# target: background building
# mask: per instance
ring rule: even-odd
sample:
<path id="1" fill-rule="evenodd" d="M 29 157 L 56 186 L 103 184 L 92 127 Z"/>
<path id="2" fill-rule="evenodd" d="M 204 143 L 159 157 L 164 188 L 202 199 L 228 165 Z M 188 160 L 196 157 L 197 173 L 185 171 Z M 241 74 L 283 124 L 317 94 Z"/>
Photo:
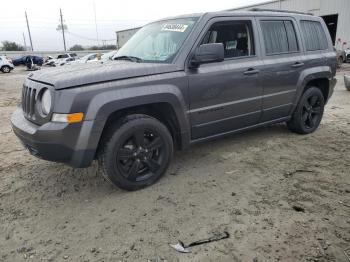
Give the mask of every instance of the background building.
<path id="1" fill-rule="evenodd" d="M 344 49 L 350 46 L 350 0 L 274 0 L 259 4 L 233 9 L 231 9 L 232 11 L 247 10 L 254 8 L 269 9 L 278 9 L 296 11 L 311 13 L 317 16 L 321 16 L 325 20 L 333 41 L 333 44 L 339 49 Z"/>
<path id="2" fill-rule="evenodd" d="M 118 49 L 124 45 L 131 37 L 134 34 L 141 28 L 139 27 L 137 28 L 128 29 L 124 30 L 116 31 L 116 37 L 117 49 Z"/>
<path id="3" fill-rule="evenodd" d="M 239 11 L 248 10 L 253 8 L 270 9 L 278 9 L 311 13 L 317 16 L 321 16 L 325 21 L 331 35 L 333 43 L 338 49 L 345 49 L 350 47 L 350 0 L 273 0 L 262 3 L 243 7 L 228 10 L 231 11 Z M 115 32 L 117 35 L 117 42 L 119 48 L 128 41 L 127 40 L 140 28 L 135 28 Z"/>

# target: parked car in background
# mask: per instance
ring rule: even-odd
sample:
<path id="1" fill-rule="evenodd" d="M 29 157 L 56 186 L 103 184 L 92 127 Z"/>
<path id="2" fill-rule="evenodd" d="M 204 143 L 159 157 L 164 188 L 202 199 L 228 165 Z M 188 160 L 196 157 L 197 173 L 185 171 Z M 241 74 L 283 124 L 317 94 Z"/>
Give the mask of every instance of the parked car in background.
<path id="1" fill-rule="evenodd" d="M 65 53 L 63 54 L 59 54 L 56 59 L 51 59 L 46 62 L 45 65 L 52 66 L 60 66 L 64 65 L 68 62 L 75 61 L 78 57 L 76 53 Z"/>
<path id="2" fill-rule="evenodd" d="M 0 70 L 4 73 L 10 73 L 14 68 L 14 66 L 12 60 L 8 58 L 5 56 L 0 56 Z"/>
<path id="3" fill-rule="evenodd" d="M 345 50 L 342 50 L 334 48 L 337 54 L 337 63 L 338 69 L 342 64 L 342 63 L 346 62 L 346 54 Z"/>
<path id="4" fill-rule="evenodd" d="M 101 55 L 98 53 L 93 53 L 86 55 L 81 58 L 66 63 L 67 65 L 78 64 L 86 63 L 95 62 L 99 61 L 101 59 Z"/>
<path id="5" fill-rule="evenodd" d="M 39 56 L 30 55 L 26 55 L 19 58 L 13 60 L 13 65 L 16 66 L 22 65 L 26 65 L 27 62 L 30 58 L 33 63 L 33 64 L 37 65 L 42 66 L 44 62 L 44 58 Z"/>
<path id="6" fill-rule="evenodd" d="M 345 51 L 346 57 L 346 62 L 350 62 L 350 50 L 348 47 Z"/>

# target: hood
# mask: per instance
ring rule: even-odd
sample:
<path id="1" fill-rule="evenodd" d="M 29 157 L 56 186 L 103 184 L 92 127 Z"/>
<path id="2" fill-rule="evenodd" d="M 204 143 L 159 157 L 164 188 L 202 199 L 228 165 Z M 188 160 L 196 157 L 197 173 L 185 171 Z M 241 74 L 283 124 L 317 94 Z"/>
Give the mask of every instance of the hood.
<path id="1" fill-rule="evenodd" d="M 173 64 L 149 63 L 138 63 L 126 61 L 115 61 L 112 63 L 105 63 L 107 64 L 97 63 L 75 64 L 69 66 L 65 66 L 46 69 L 34 72 L 27 77 L 31 80 L 41 82 L 54 86 L 55 89 L 61 89 L 96 83 L 130 78 L 172 72 L 177 70 L 177 66 Z"/>

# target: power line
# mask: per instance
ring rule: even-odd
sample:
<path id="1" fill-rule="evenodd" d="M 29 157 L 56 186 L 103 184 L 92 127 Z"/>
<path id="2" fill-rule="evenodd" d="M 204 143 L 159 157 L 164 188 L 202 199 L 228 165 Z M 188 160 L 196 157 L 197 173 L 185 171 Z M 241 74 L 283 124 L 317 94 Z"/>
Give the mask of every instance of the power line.
<path id="1" fill-rule="evenodd" d="M 96 38 L 92 38 L 80 35 L 81 34 L 77 34 L 70 31 L 66 31 L 66 33 L 76 37 L 79 38 L 86 40 L 93 41 L 97 41 L 97 39 Z M 110 41 L 114 41 L 117 39 L 100 39 L 103 41 L 110 42 Z"/>

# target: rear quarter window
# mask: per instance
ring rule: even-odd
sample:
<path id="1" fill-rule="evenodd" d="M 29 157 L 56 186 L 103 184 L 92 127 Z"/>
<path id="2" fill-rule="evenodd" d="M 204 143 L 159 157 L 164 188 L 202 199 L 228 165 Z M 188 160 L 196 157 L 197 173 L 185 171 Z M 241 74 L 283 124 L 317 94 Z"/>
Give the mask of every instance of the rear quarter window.
<path id="1" fill-rule="evenodd" d="M 328 49 L 328 43 L 326 35 L 322 26 L 320 22 L 314 21 L 307 21 L 305 20 L 300 22 L 303 36 L 305 44 L 306 50 L 309 51 L 323 50 Z"/>

